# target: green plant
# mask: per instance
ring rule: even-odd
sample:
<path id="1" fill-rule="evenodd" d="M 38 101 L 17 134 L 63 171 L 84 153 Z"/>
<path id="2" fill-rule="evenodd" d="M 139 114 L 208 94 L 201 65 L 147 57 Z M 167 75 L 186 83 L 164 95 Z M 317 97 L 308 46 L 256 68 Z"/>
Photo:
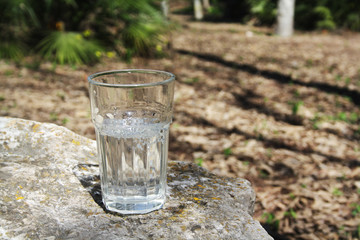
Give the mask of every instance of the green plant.
<path id="1" fill-rule="evenodd" d="M 284 216 L 289 216 L 295 219 L 296 217 L 297 219 L 297 215 L 295 211 L 291 208 L 290 207 L 289 211 L 284 212 Z"/>
<path id="2" fill-rule="evenodd" d="M 324 117 L 322 116 L 318 113 L 316 113 L 314 117 L 311 119 L 310 120 L 313 124 L 313 128 L 316 129 L 318 129 L 318 126 L 320 122 L 324 120 Z"/>
<path id="3" fill-rule="evenodd" d="M 337 81 L 341 81 L 342 77 L 341 75 L 336 75 L 335 80 Z"/>
<path id="4" fill-rule="evenodd" d="M 229 156 L 233 153 L 232 152 L 231 148 L 227 148 L 223 150 L 225 156 Z"/>
<path id="5" fill-rule="evenodd" d="M 358 136 L 360 136 L 360 125 L 357 129 L 357 131 L 356 129 L 354 134 Z M 360 150 L 359 149 L 359 151 L 360 151 Z"/>
<path id="6" fill-rule="evenodd" d="M 259 172 L 260 179 L 261 178 L 265 179 L 269 178 L 269 174 L 270 175 L 268 171 L 261 169 Z"/>
<path id="7" fill-rule="evenodd" d="M 313 63 L 314 64 L 312 59 L 307 59 L 305 65 L 308 69 L 309 68 L 313 67 Z"/>
<path id="8" fill-rule="evenodd" d="M 336 196 L 342 196 L 343 194 L 343 192 L 337 188 L 334 188 L 332 192 L 333 195 Z"/>
<path id="9" fill-rule="evenodd" d="M 360 17 L 358 13 L 350 13 L 346 18 L 344 25 L 348 27 L 348 28 L 352 30 L 359 31 L 360 27 Z"/>
<path id="10" fill-rule="evenodd" d="M 296 197 L 294 193 L 290 193 L 289 196 L 291 199 L 295 199 Z"/>
<path id="11" fill-rule="evenodd" d="M 7 70 L 3 73 L 5 73 L 5 76 L 9 76 L 13 75 L 14 71 L 12 70 Z"/>
<path id="12" fill-rule="evenodd" d="M 319 121 L 315 119 L 312 119 L 312 127 L 314 130 L 318 130 L 319 128 Z"/>
<path id="13" fill-rule="evenodd" d="M 337 119 L 338 119 L 342 121 L 347 121 L 347 116 L 345 112 L 340 112 L 339 114 L 338 112 Z"/>
<path id="14" fill-rule="evenodd" d="M 351 204 L 352 209 L 353 207 L 352 211 L 352 215 L 355 216 L 360 215 L 360 204 L 352 203 L 354 204 Z"/>
<path id="15" fill-rule="evenodd" d="M 198 77 L 194 77 L 192 78 L 188 78 L 183 81 L 188 84 L 193 84 L 199 82 L 200 79 Z"/>
<path id="16" fill-rule="evenodd" d="M 245 161 L 241 163 L 245 166 L 249 166 L 250 162 L 249 164 L 249 161 Z"/>
<path id="17" fill-rule="evenodd" d="M 201 167 L 203 164 L 203 158 L 196 158 L 195 161 L 196 164 Z"/>
<path id="18" fill-rule="evenodd" d="M 319 19 L 316 23 L 316 28 L 321 29 L 334 30 L 336 27 L 336 25 L 333 19 L 330 9 L 324 6 L 317 6 L 314 10 L 315 15 L 317 15 Z"/>
<path id="19" fill-rule="evenodd" d="M 100 46 L 94 42 L 83 38 L 81 34 L 73 32 L 54 31 L 43 39 L 38 45 L 38 49 L 40 49 L 40 53 L 47 59 L 52 60 L 61 64 L 67 63 L 76 64 L 80 64 L 88 62 L 93 62 L 97 59 L 96 52 L 101 50 Z"/>
<path id="20" fill-rule="evenodd" d="M 351 123 L 355 123 L 360 119 L 359 115 L 355 112 L 352 112 L 350 115 L 349 120 Z"/>
<path id="21" fill-rule="evenodd" d="M 350 84 L 351 80 L 351 78 L 347 77 L 345 79 L 345 84 L 348 85 Z"/>
<path id="22" fill-rule="evenodd" d="M 262 214 L 262 218 L 266 219 L 265 220 L 265 223 L 270 225 L 271 226 L 276 230 L 278 230 L 280 221 L 277 219 L 276 219 L 274 214 L 272 213 L 271 213 L 266 212 Z"/>
<path id="23" fill-rule="evenodd" d="M 57 121 L 58 119 L 58 114 L 54 112 L 51 112 L 50 115 L 50 120 L 53 121 Z"/>
<path id="24" fill-rule="evenodd" d="M 258 22 L 258 24 L 265 25 L 263 24 L 269 25 L 273 24 L 275 22 L 277 11 L 277 5 L 276 1 L 268 0 L 250 0 L 249 2 L 251 6 L 250 10 L 251 16 L 256 18 Z"/>
<path id="25" fill-rule="evenodd" d="M 57 95 L 63 102 L 65 99 L 65 93 L 63 92 L 57 92 L 56 96 Z"/>
<path id="26" fill-rule="evenodd" d="M 69 122 L 69 119 L 68 118 L 64 118 L 62 121 L 62 124 L 65 125 Z"/>
<path id="27" fill-rule="evenodd" d="M 271 158 L 273 154 L 273 149 L 272 148 L 268 148 L 267 150 L 266 148 L 266 156 L 269 158 Z"/>
<path id="28" fill-rule="evenodd" d="M 300 108 L 300 106 L 304 105 L 303 104 L 303 101 L 299 100 L 295 101 L 290 101 L 289 103 L 292 108 L 292 114 L 295 115 L 297 114 Z"/>
<path id="29" fill-rule="evenodd" d="M 165 41 L 161 36 L 169 28 L 161 13 L 157 0 L 139 0 L 135 1 L 119 0 L 96 0 L 92 1 L 70 0 L 0 0 L 0 54 L 0 58 L 9 58 L 17 60 L 30 53 L 35 49 L 46 58 L 61 64 L 67 63 L 74 66 L 83 63 L 90 63 L 99 60 L 99 53 L 104 49 L 100 46 L 105 46 L 109 49 L 108 53 L 115 49 L 119 55 L 130 57 L 135 54 L 150 56 L 152 52 L 156 52 L 155 47 Z M 104 55 L 110 57 L 109 53 Z"/>

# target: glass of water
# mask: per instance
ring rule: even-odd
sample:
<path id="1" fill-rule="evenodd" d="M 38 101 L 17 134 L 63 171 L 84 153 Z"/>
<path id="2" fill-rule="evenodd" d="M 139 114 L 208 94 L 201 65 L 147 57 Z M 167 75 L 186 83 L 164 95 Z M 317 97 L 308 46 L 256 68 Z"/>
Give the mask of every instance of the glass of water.
<path id="1" fill-rule="evenodd" d="M 92 116 L 92 120 L 95 126 L 98 153 L 100 162 L 100 174 L 103 203 L 108 210 L 124 214 L 141 214 L 150 212 L 161 208 L 164 204 L 166 196 L 166 176 L 169 134 L 169 126 L 172 121 L 175 77 L 172 73 L 154 70 L 129 70 L 118 70 L 96 73 L 88 77 Z"/>

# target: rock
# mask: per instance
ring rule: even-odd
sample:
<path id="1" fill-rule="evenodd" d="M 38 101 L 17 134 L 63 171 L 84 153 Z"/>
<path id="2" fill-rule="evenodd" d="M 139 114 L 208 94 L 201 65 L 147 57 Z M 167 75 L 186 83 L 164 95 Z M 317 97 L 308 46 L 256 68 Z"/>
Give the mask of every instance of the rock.
<path id="1" fill-rule="evenodd" d="M 80 136 L 63 127 L 52 124 L 9 118 L 0 118 L 0 239 L 170 239 L 272 239 L 256 220 L 252 219 L 255 195 L 248 180 L 218 177 L 193 164 L 173 161 L 169 162 L 167 201 L 163 209 L 144 215 L 133 215 L 125 216 L 105 211 L 101 202 L 101 197 L 95 141 Z"/>

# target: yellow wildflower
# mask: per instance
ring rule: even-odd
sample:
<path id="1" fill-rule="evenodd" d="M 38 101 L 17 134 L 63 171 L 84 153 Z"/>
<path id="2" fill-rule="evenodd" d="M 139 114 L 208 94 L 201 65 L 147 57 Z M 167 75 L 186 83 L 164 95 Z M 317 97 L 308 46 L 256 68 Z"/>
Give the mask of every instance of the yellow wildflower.
<path id="1" fill-rule="evenodd" d="M 112 51 L 110 51 L 106 53 L 107 57 L 109 58 L 113 58 L 115 55 L 116 54 Z"/>
<path id="2" fill-rule="evenodd" d="M 100 58 L 102 54 L 101 51 L 96 51 L 95 53 L 96 57 Z"/>
<path id="3" fill-rule="evenodd" d="M 162 52 L 162 46 L 159 44 L 157 44 L 156 47 L 156 51 L 158 52 Z"/>
<path id="4" fill-rule="evenodd" d="M 91 35 L 92 31 L 89 29 L 85 29 L 87 30 L 83 31 L 83 36 L 85 37 L 89 37 Z"/>

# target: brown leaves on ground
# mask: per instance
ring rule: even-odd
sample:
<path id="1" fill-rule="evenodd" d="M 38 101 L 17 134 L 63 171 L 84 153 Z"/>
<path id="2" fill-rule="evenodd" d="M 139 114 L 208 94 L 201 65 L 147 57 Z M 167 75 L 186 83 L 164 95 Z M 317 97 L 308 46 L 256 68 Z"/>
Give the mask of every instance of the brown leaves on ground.
<path id="1" fill-rule="evenodd" d="M 171 71 L 177 75 L 174 121 L 171 128 L 170 158 L 195 162 L 217 174 L 250 179 L 257 194 L 255 217 L 271 230 L 289 239 L 359 239 L 360 213 L 360 107 L 360 34 L 346 32 L 342 35 L 313 33 L 298 33 L 294 37 L 285 39 L 269 35 L 270 30 L 235 24 L 196 23 L 178 19 L 184 27 L 172 34 L 173 53 L 167 58 L 150 60 L 136 59 L 130 65 L 117 61 L 106 61 L 93 67 L 73 69 L 69 67 L 58 67 L 54 69 L 48 64 L 41 64 L 39 71 L 3 63 L 0 67 L 0 115 L 18 117 L 61 124 L 85 136 L 94 138 L 94 131 L 91 123 L 87 93 L 86 75 L 97 71 L 130 68 L 150 68 Z"/>

